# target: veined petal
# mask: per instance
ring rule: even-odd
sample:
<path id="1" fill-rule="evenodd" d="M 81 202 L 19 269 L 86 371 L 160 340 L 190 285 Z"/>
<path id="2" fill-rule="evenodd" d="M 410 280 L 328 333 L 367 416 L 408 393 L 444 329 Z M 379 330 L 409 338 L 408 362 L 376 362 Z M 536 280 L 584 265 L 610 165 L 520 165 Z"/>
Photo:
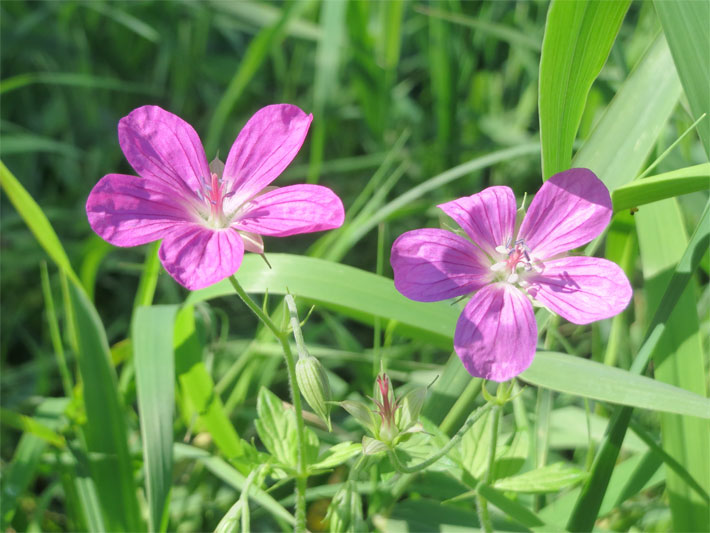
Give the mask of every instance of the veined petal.
<path id="1" fill-rule="evenodd" d="M 505 186 L 494 186 L 474 195 L 458 199 L 438 206 L 449 216 L 456 221 L 459 225 L 474 242 L 490 255 L 493 255 L 497 246 L 504 246 L 512 240 L 515 227 L 516 213 L 516 201 L 512 190 Z"/>
<path id="2" fill-rule="evenodd" d="M 511 285 L 502 283 L 489 285 L 478 291 L 466 306 L 457 323 L 454 339 L 455 350 L 469 373 L 474 376 L 500 382 L 506 381 L 524 371 L 532 363 L 537 343 L 537 328 L 531 303 L 523 293 Z"/>
<path id="3" fill-rule="evenodd" d="M 306 114 L 296 106 L 285 104 L 278 104 L 264 107 L 255 113 L 240 132 L 229 152 L 225 165 L 223 177 L 234 196 L 245 201 L 271 183 L 287 167 L 297 154 L 304 141 L 313 117 Z"/>
<path id="4" fill-rule="evenodd" d="M 525 279 L 532 285 L 526 289 L 530 295 L 553 311 L 574 324 L 585 324 L 613 316 L 623 311 L 628 305 L 632 295 L 632 288 L 623 270 L 616 264 L 605 259 L 590 257 L 567 257 L 544 262 L 542 273 Z"/>
<path id="5" fill-rule="evenodd" d="M 282 237 L 297 234 L 333 229 L 341 226 L 344 220 L 344 208 L 341 200 L 333 191 L 326 187 L 315 185 L 300 184 L 275 189 L 256 197 L 243 207 L 244 211 L 238 215 L 233 227 L 241 231 L 251 232 L 262 235 Z"/>
<path id="6" fill-rule="evenodd" d="M 106 241 L 117 246 L 135 246 L 160 239 L 177 225 L 195 221 L 185 203 L 176 198 L 176 193 L 155 180 L 119 174 L 110 174 L 103 177 L 93 188 L 89 195 L 86 205 L 86 210 L 89 222 L 93 230 Z"/>
<path id="7" fill-rule="evenodd" d="M 608 224 L 612 214 L 612 204 L 608 189 L 589 169 L 575 168 L 554 175 L 544 184 L 534 198 L 523 221 L 517 239 L 523 239 L 536 259 L 545 259 L 578 247 L 589 242 L 601 233 Z"/>
<path id="8" fill-rule="evenodd" d="M 193 224 L 176 229 L 165 237 L 159 250 L 159 257 L 165 269 L 178 283 L 191 290 L 197 290 L 211 285 L 235 273 L 241 264 L 244 252 L 244 246 L 241 236 L 231 228 L 216 230 Z"/>
<path id="9" fill-rule="evenodd" d="M 444 300 L 473 292 L 488 283 L 492 278 L 489 261 L 481 251 L 465 238 L 443 229 L 428 228 L 410 231 L 403 234 L 396 239 L 392 247 L 390 260 L 394 273 L 394 283 L 397 290 L 409 299 L 426 302 Z"/>
<path id="10" fill-rule="evenodd" d="M 195 192 L 202 189 L 201 184 L 203 180 L 209 181 L 210 176 L 208 163 L 199 137 L 192 127 L 179 117 L 157 106 L 144 106 L 136 109 L 119 121 L 118 129 L 119 143 L 128 161 L 140 176 L 157 180 L 173 188 L 186 196 L 195 196 Z"/>

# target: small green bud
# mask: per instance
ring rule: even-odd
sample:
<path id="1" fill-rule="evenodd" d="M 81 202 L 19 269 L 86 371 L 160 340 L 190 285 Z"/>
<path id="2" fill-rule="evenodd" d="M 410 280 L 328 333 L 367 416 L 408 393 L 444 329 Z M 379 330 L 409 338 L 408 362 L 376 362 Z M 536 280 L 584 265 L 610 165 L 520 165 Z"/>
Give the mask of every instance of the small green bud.
<path id="1" fill-rule="evenodd" d="M 332 430 L 330 418 L 330 408 L 331 392 L 326 372 L 319 360 L 311 355 L 307 355 L 303 357 L 300 357 L 296 364 L 296 376 L 298 385 L 303 396 L 310 407 L 326 424 L 329 430 Z"/>

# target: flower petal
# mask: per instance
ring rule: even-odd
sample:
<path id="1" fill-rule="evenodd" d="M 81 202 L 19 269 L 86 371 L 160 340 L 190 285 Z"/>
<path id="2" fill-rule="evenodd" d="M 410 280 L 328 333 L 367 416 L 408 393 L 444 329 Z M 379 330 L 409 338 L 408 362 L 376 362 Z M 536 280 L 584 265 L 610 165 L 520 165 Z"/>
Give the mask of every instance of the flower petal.
<path id="1" fill-rule="evenodd" d="M 500 382 L 506 381 L 524 371 L 532 363 L 537 343 L 537 328 L 531 303 L 521 291 L 509 284 L 502 283 L 486 286 L 477 293 L 466 306 L 457 323 L 454 339 L 455 350 L 469 373 L 474 376 Z"/>
<path id="2" fill-rule="evenodd" d="M 119 174 L 110 174 L 103 177 L 94 187 L 90 193 L 86 205 L 87 216 L 92 229 L 107 242 L 117 246 L 135 246 L 160 239 L 169 231 L 175 228 L 176 224 L 192 222 L 190 211 L 175 196 L 175 192 L 167 188 L 155 180 Z"/>
<path id="3" fill-rule="evenodd" d="M 266 106 L 255 113 L 240 132 L 229 152 L 224 171 L 224 178 L 227 183 L 231 182 L 231 190 L 239 204 L 253 196 L 279 176 L 295 157 L 304 141 L 312 119 L 312 115 L 307 115 L 296 106 L 284 104 Z"/>
<path id="4" fill-rule="evenodd" d="M 490 262 L 481 251 L 465 238 L 443 229 L 428 228 L 409 231 L 399 236 L 393 243 L 390 260 L 394 273 L 394 283 L 397 290 L 409 299 L 426 302 L 443 300 L 467 294 L 479 289 L 490 281 L 493 273 L 490 269 Z"/>
<path id="5" fill-rule="evenodd" d="M 257 196 L 243 207 L 244 212 L 238 216 L 232 227 L 240 230 L 270 236 L 284 237 L 289 235 L 333 229 L 341 226 L 344 219 L 344 208 L 341 200 L 331 189 L 322 186 L 301 184 L 278 188 Z"/>
<path id="6" fill-rule="evenodd" d="M 195 224 L 177 229 L 165 237 L 159 250 L 159 257 L 165 269 L 178 283 L 191 290 L 197 290 L 211 285 L 235 273 L 241 264 L 244 252 L 244 246 L 241 236 L 235 231 L 231 229 L 214 230 Z"/>
<path id="7" fill-rule="evenodd" d="M 493 255 L 497 246 L 505 245 L 512 240 L 515 227 L 516 213 L 516 201 L 512 190 L 505 186 L 494 186 L 474 195 L 458 199 L 438 206 L 449 216 L 455 220 L 459 225 L 474 242 L 490 255 Z"/>
<path id="8" fill-rule="evenodd" d="M 157 106 L 144 106 L 136 109 L 119 121 L 118 129 L 119 143 L 128 161 L 140 176 L 157 180 L 188 196 L 201 189 L 201 180 L 208 180 L 210 173 L 205 153 L 198 135 L 190 125 L 179 117 Z"/>
<path id="9" fill-rule="evenodd" d="M 575 168 L 554 175 L 544 184 L 534 198 L 520 228 L 518 239 L 523 239 L 536 259 L 545 259 L 578 247 L 589 242 L 601 233 L 608 224 L 612 214 L 612 204 L 608 189 L 589 169 Z"/>
<path id="10" fill-rule="evenodd" d="M 632 288 L 623 270 L 616 264 L 605 259 L 590 257 L 566 257 L 544 262 L 544 269 L 540 274 L 525 279 L 532 285 L 527 289 L 530 295 L 567 320 L 576 324 L 585 324 L 613 316 L 621 312 L 627 307 L 632 295 Z"/>

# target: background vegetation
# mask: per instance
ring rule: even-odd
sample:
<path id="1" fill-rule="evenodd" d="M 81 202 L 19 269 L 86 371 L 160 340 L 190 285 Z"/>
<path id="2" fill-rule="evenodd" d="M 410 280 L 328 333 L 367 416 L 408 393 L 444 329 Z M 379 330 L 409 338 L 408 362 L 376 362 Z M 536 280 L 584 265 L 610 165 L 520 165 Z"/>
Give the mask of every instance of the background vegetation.
<path id="1" fill-rule="evenodd" d="M 342 197 L 349 217 L 343 229 L 329 234 L 266 240 L 266 252 L 314 256 L 390 277 L 389 245 L 402 231 L 445 223 L 435 205 L 495 185 L 510 185 L 519 196 L 537 191 L 543 177 L 573 165 L 592 167 L 615 193 L 616 217 L 606 241 L 597 250 L 625 267 L 635 289 L 634 305 L 616 319 L 584 328 L 552 321 L 541 341 L 546 351 L 558 351 L 629 370 L 644 343 L 656 309 L 707 203 L 708 120 L 673 144 L 710 107 L 708 69 L 706 2 L 683 2 L 679 11 L 651 1 L 617 2 L 613 10 L 552 15 L 547 1 L 511 2 L 288 1 L 284 2 L 18 2 L 0 2 L 1 105 L 0 154 L 5 165 L 34 199 L 55 230 L 88 298 L 81 296 L 48 258 L 54 245 L 39 246 L 23 214 L 2 197 L 2 335 L 0 339 L 2 422 L 2 527 L 12 530 L 144 529 L 147 497 L 131 342 L 131 324 L 137 304 L 181 304 L 188 296 L 166 273 L 157 274 L 154 246 L 117 250 L 92 234 L 83 209 L 89 189 L 109 172 L 134 173 L 119 150 L 116 122 L 139 105 L 157 104 L 189 121 L 200 134 L 209 157 L 226 154 L 241 126 L 259 107 L 276 102 L 294 103 L 315 116 L 306 144 L 277 184 L 308 181 L 329 186 Z M 504 445 L 525 450 L 514 457 L 524 471 L 561 461 L 580 475 L 539 490 L 509 489 L 508 496 L 552 528 L 565 526 L 581 502 L 579 484 L 600 467 L 593 461 L 614 405 L 587 401 L 587 397 L 636 406 L 617 467 L 596 526 L 612 530 L 707 530 L 709 424 L 671 394 L 675 415 L 616 384 L 605 398 L 573 390 L 576 382 L 558 365 L 558 375 L 527 380 L 550 388 L 528 387 L 503 419 Z M 244 476 L 231 463 L 230 447 L 254 438 L 257 396 L 262 386 L 287 399 L 286 373 L 276 347 L 236 297 L 191 296 L 196 314 L 179 314 L 176 328 L 192 340 L 192 353 L 175 356 L 177 408 L 168 446 L 175 442 L 170 507 L 162 526 L 177 531 L 213 530 L 243 492 Z M 312 282 L 284 281 L 303 304 L 317 304 L 304 329 L 307 344 L 327 367 L 336 398 L 369 395 L 382 358 L 396 385 L 427 384 L 440 374 L 423 415 L 445 435 L 452 435 L 481 398 L 481 383 L 456 370 L 456 357 L 448 365 L 451 335 L 426 326 L 426 315 L 402 324 L 399 302 L 379 312 L 375 280 L 324 270 L 322 283 L 341 277 L 345 288 L 330 300 Z M 381 464 L 359 481 L 369 527 L 390 531 L 476 526 L 477 520 L 470 498 L 446 503 L 472 488 L 437 471 L 403 481 Z M 710 323 L 707 240 L 702 241 L 672 314 L 646 375 L 706 396 Z M 289 529 L 288 511 L 293 505 L 292 484 L 277 483 L 270 493 L 278 510 L 259 495 L 251 508 L 253 530 Z M 347 476 L 349 462 L 310 480 L 309 528 L 320 530 L 329 499 Z M 102 345 L 82 332 L 98 330 L 93 302 L 111 346 L 111 365 L 89 369 L 80 357 L 82 347 Z M 316 429 L 323 443 L 359 441 L 362 431 L 341 409 L 334 409 L 335 434 Z M 621 190 L 663 154 L 650 176 L 681 170 L 663 189 Z M 496 527 L 513 530 L 535 525 L 523 511 L 502 506 L 496 513 Z M 88 462 L 101 463 L 100 451 L 118 457 L 122 469 L 105 488 Z M 260 280 L 261 260 L 244 265 L 244 284 L 257 292 L 281 293 Z M 543 44 L 546 22 L 558 32 L 560 45 Z M 143 318 L 172 331 L 174 315 Z M 183 387 L 204 390 L 203 412 Z M 280 273 L 303 266 L 284 256 Z M 589 35 L 588 46 L 574 47 L 578 35 Z M 435 311 L 448 317 L 456 310 L 444 304 Z M 115 509 L 106 509 L 106 494 L 113 492 Z M 643 207 L 648 201 L 694 192 Z M 279 296 L 271 296 L 269 306 L 278 309 Z"/>

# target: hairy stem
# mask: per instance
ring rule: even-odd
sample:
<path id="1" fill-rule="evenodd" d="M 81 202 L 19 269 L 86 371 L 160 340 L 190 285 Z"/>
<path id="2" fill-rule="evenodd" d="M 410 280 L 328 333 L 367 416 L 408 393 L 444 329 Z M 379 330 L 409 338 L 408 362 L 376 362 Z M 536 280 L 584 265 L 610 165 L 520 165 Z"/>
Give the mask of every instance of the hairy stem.
<path id="1" fill-rule="evenodd" d="M 291 394 L 291 400 L 296 415 L 298 448 L 297 459 L 298 474 L 296 478 L 296 531 L 306 531 L 306 488 L 307 482 L 305 429 L 302 411 L 300 392 L 296 378 L 295 362 L 288 339 L 288 333 L 281 330 L 261 308 L 251 298 L 241 286 L 233 274 L 229 280 L 238 295 L 247 306 L 274 335 L 281 345 L 285 357 Z"/>

